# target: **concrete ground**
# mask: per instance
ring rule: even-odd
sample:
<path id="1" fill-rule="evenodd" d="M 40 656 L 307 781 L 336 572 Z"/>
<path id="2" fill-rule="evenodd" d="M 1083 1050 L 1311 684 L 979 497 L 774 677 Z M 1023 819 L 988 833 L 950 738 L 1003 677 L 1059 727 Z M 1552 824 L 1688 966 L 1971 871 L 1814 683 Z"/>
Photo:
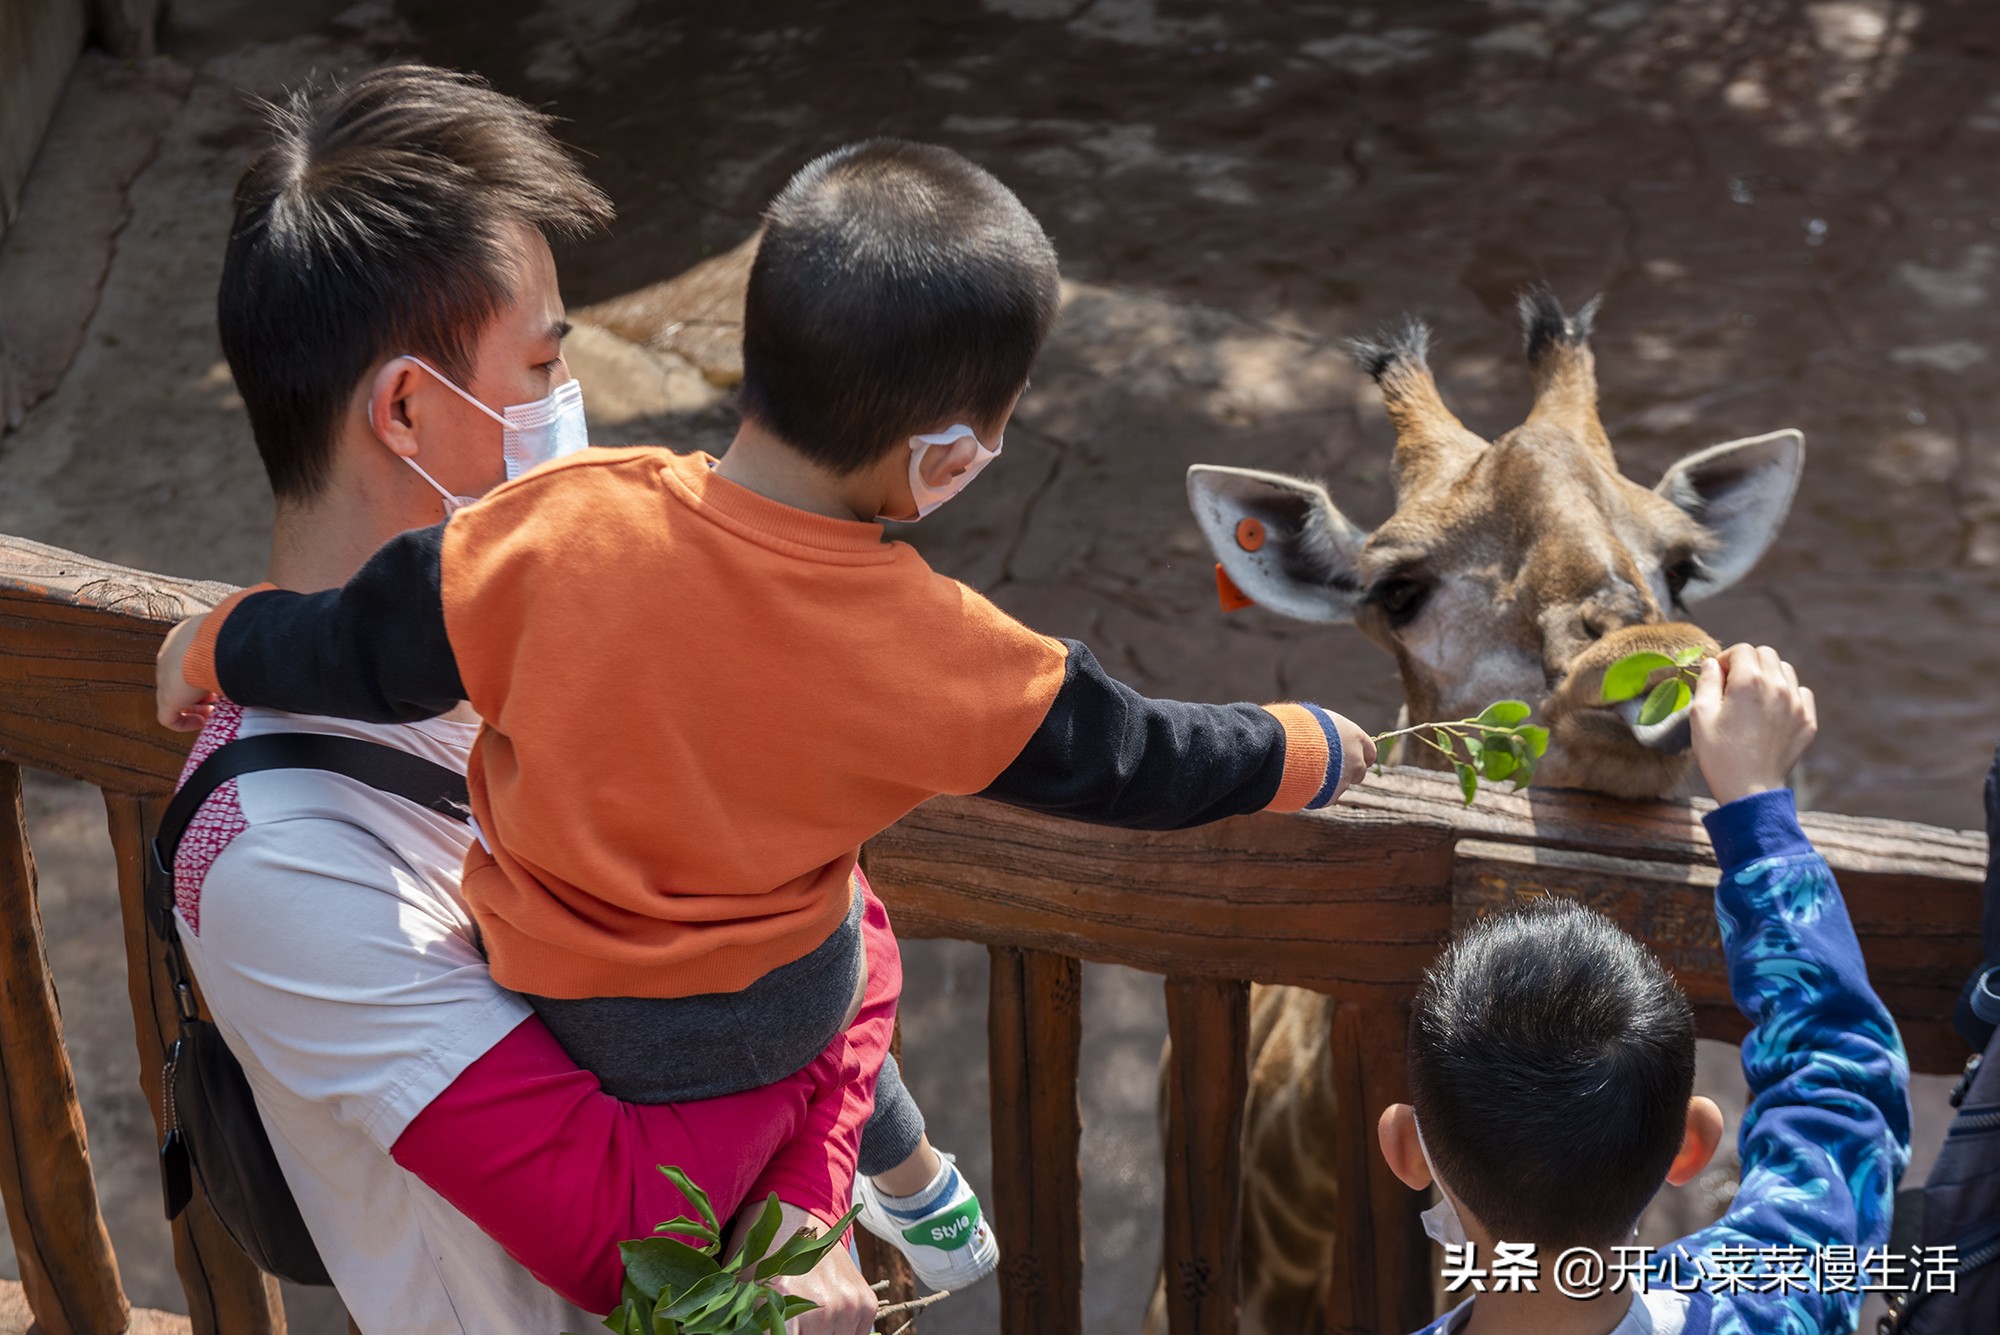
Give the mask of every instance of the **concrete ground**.
<path id="1" fill-rule="evenodd" d="M 1545 277 L 1569 300 L 1608 293 L 1597 345 L 1609 430 L 1631 475 L 1648 483 L 1679 454 L 1718 441 L 1798 425 L 1809 438 L 1808 477 L 1783 538 L 1746 585 L 1700 609 L 1715 634 L 1776 642 L 1819 688 L 1824 729 L 1802 785 L 1817 807 L 1971 827 L 1996 724 L 1988 667 L 2000 654 L 2000 408 L 1989 366 L 2000 344 L 1991 298 L 2000 279 L 2000 31 L 1983 0 L 1405 0 L 1396 6 L 1199 4 L 1157 0 L 740 0 L 723 15 L 662 0 L 177 1 L 155 66 L 81 65 L 0 255 L 0 335 L 34 404 L 0 447 L 0 529 L 146 568 L 247 583 L 260 574 L 269 502 L 214 336 L 211 306 L 234 180 L 258 139 L 249 95 L 403 55 L 463 65 L 555 110 L 622 211 L 614 232 L 561 255 L 574 307 L 635 291 L 738 244 L 767 196 L 810 154 L 871 133 L 899 133 L 953 144 L 1010 182 L 1051 229 L 1071 284 L 1064 325 L 1042 360 L 1002 464 L 916 535 L 930 559 L 1050 633 L 1079 636 L 1139 688 L 1212 700 L 1310 695 L 1385 727 L 1398 699 L 1389 662 L 1349 630 L 1308 630 L 1254 609 L 1223 619 L 1180 484 L 1187 463 L 1226 462 L 1319 475 L 1363 524 L 1389 511 L 1387 424 L 1337 344 L 1409 308 L 1435 321 L 1444 393 L 1476 431 L 1504 431 L 1528 404 L 1507 307 L 1518 285 Z M 29 791 L 48 930 L 106 1209 L 135 1302 L 180 1305 L 157 1206 L 148 1114 L 138 1096 L 100 805 L 87 789 L 40 780 Z M 1116 969 L 1089 971 L 1084 1082 L 1088 1318 L 1094 1330 L 1136 1329 L 1159 1243 L 1153 1074 L 1163 1020 L 1158 981 Z M 908 1074 L 944 1143 L 985 1181 L 984 953 L 967 945 L 913 942 L 905 1018 Z M 680 357 L 587 333 L 578 354 L 597 439 L 716 446 L 730 430 L 723 397 Z M 995 1329 L 991 1286 L 925 1314 L 928 1332 Z M 1718 1174 L 1661 1212 L 1662 1231 L 1721 1205 L 1730 1183 Z M 294 1303 L 294 1330 L 344 1329 L 329 1296 Z M 1710 1049 L 1705 1079 L 1726 1081 L 1731 1055 Z"/>

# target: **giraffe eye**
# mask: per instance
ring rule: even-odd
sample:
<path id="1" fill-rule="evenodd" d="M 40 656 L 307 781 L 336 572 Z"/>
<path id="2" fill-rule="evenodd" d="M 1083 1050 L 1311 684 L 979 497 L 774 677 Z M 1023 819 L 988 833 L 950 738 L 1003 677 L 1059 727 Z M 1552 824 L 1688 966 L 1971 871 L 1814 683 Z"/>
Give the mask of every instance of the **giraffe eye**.
<path id="1" fill-rule="evenodd" d="M 1422 581 L 1406 576 L 1391 576 L 1377 583 L 1370 593 L 1370 598 L 1384 613 L 1392 627 L 1404 626 L 1418 614 L 1428 597 L 1430 590 Z"/>
<path id="2" fill-rule="evenodd" d="M 1668 566 L 1663 573 L 1672 602 L 1679 606 L 1685 587 L 1703 572 L 1698 557 L 1686 556 Z"/>

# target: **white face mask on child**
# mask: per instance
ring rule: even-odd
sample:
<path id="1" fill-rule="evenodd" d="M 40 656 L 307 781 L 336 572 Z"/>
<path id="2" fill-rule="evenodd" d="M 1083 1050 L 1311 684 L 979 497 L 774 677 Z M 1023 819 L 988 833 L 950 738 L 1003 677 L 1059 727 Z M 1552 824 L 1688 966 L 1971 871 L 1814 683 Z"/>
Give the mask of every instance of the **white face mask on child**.
<path id="1" fill-rule="evenodd" d="M 1413 1110 L 1412 1121 L 1416 1127 L 1420 1150 L 1439 1194 L 1438 1203 L 1421 1212 L 1420 1217 L 1426 1235 L 1441 1246 L 1464 1246 L 1469 1240 L 1462 1222 L 1449 1196 L 1444 1190 L 1440 1179 L 1424 1144 L 1420 1125 L 1416 1124 Z"/>
<path id="2" fill-rule="evenodd" d="M 504 477 L 509 481 L 542 463 L 580 451 L 588 446 L 587 427 L 582 404 L 580 382 L 573 378 L 554 388 L 545 398 L 525 404 L 509 406 L 498 414 L 429 364 L 414 355 L 404 354 L 404 359 L 420 367 L 481 412 L 503 426 Z M 446 518 L 478 498 L 451 494 L 412 458 L 404 460 L 442 496 Z"/>
<path id="3" fill-rule="evenodd" d="M 910 438 L 909 484 L 917 510 L 915 518 L 893 522 L 913 522 L 928 515 L 964 490 L 978 474 L 1001 453 L 1004 443 L 1004 433 L 990 450 L 986 449 L 969 426 L 959 422 L 941 432 L 917 435 Z M 947 447 L 962 439 L 973 440 L 976 452 L 972 461 L 965 469 L 938 486 L 930 485 L 923 476 L 921 463 L 931 447 Z"/>

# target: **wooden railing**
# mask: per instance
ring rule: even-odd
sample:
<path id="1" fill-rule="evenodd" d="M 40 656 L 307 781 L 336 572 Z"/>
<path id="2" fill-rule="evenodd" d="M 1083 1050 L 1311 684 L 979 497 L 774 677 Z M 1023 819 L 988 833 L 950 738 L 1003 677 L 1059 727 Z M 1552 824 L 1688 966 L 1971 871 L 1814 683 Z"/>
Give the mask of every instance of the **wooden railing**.
<path id="1" fill-rule="evenodd" d="M 1695 803 L 1625 803 L 1573 793 L 1484 794 L 1470 810 L 1441 776 L 1401 770 L 1372 780 L 1329 814 L 1243 818 L 1175 835 L 1091 829 L 970 799 L 933 801 L 870 845 L 867 865 L 903 936 L 976 940 L 992 952 L 989 1010 L 994 1219 L 1003 1250 L 1001 1301 L 1005 1331 L 1060 1335 L 1083 1331 L 1078 1089 L 1081 960 L 1118 963 L 1165 975 L 1173 1055 L 1167 1082 L 1165 1242 L 1170 1322 L 1175 1333 L 1235 1331 L 1242 1112 L 1248 1080 L 1248 992 L 1251 981 L 1312 988 L 1333 997 L 1331 1053 L 1344 1116 L 1325 1132 L 1344 1200 L 1326 1305 L 1328 1330 L 1394 1335 L 1431 1315 L 1430 1255 L 1410 1196 L 1371 1150 L 1375 1114 L 1403 1096 L 1403 1010 L 1420 974 L 1457 923 L 1546 889 L 1583 898 L 1652 943 L 1692 997 L 1704 1036 L 1736 1039 L 1745 1027 L 1731 1005 L 1709 899 L 1716 875 Z M 18 789 L 22 765 L 83 779 L 104 790 L 119 880 L 143 1080 L 157 1117 L 160 1060 L 173 1023 L 162 958 L 144 929 L 138 861 L 187 744 L 152 723 L 151 657 L 173 619 L 219 600 L 226 588 L 126 570 L 20 540 L 0 538 L 0 803 L 0 1007 L 0 1184 L 31 1305 L 49 1335 L 107 1335 L 125 1328 L 127 1307 L 97 1201 L 42 940 Z M 1965 1054 L 1948 1021 L 1959 984 L 1976 961 L 1984 837 L 1900 822 L 1810 814 L 1805 827 L 1839 875 L 1878 990 L 1898 1017 L 1917 1070 L 1956 1071 Z M 247 1335 L 284 1328 L 275 1285 L 236 1251 L 199 1198 L 173 1231 L 195 1330 Z"/>

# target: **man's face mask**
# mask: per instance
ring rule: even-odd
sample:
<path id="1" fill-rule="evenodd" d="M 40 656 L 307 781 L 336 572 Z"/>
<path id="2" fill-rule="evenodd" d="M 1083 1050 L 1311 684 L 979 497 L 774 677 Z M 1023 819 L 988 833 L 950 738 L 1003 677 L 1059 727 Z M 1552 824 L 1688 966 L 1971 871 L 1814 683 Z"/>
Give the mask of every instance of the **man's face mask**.
<path id="1" fill-rule="evenodd" d="M 1004 434 L 990 450 L 986 449 L 969 426 L 960 422 L 941 432 L 917 435 L 910 438 L 909 483 L 917 509 L 916 520 L 925 517 L 964 490 L 978 474 L 1001 453 L 1004 443 Z M 932 447 L 948 447 L 962 439 L 972 439 L 976 450 L 973 460 L 964 470 L 940 485 L 933 486 L 923 477 L 922 466 L 925 456 Z"/>
<path id="2" fill-rule="evenodd" d="M 422 359 L 406 353 L 403 358 L 421 367 L 475 408 L 502 425 L 505 479 L 511 480 L 540 464 L 578 452 L 589 445 L 579 382 L 573 378 L 556 387 L 543 399 L 494 411 Z M 412 458 L 404 460 L 442 496 L 446 518 L 478 498 L 452 495 Z"/>

